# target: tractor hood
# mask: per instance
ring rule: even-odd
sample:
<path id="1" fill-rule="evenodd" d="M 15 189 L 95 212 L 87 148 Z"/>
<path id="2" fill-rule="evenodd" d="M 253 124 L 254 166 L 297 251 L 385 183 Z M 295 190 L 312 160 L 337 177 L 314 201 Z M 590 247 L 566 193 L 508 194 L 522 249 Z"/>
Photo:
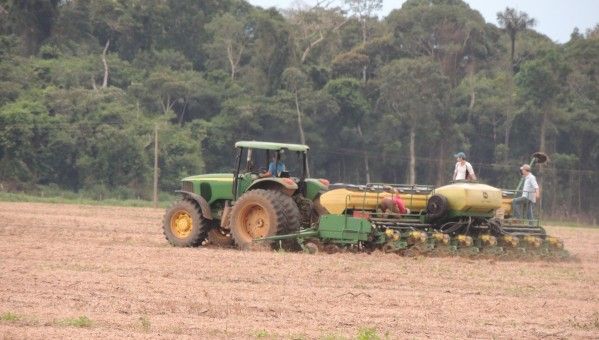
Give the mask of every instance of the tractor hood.
<path id="1" fill-rule="evenodd" d="M 221 173 L 215 173 L 213 174 L 206 174 L 191 176 L 182 179 L 182 191 L 190 192 L 198 194 L 204 198 L 209 205 L 216 201 L 221 200 L 229 200 L 233 199 L 233 174 Z"/>
<path id="2" fill-rule="evenodd" d="M 212 174 L 206 174 L 190 176 L 182 179 L 181 181 L 221 181 L 232 182 L 233 180 L 233 174 L 231 173 L 216 173 Z"/>

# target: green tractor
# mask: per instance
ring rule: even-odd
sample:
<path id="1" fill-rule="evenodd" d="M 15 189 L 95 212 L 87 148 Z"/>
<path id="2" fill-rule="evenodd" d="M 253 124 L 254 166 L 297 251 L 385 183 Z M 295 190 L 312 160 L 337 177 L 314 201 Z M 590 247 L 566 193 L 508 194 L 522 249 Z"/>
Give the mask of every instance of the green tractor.
<path id="1" fill-rule="evenodd" d="M 307 158 L 309 146 L 298 144 L 246 141 L 240 141 L 235 144 L 236 150 L 236 167 L 233 173 L 219 173 L 192 176 L 182 179 L 182 188 L 177 191 L 182 198 L 166 211 L 163 222 L 164 235 L 172 245 L 180 247 L 193 247 L 208 243 L 224 247 L 236 244 L 242 249 L 250 247 L 254 239 L 293 232 L 308 227 L 315 222 L 323 211 L 319 203 L 319 196 L 328 189 L 328 180 L 308 178 Z M 272 161 L 277 173 L 271 174 L 268 170 Z M 300 177 L 292 177 L 292 173 Z"/>

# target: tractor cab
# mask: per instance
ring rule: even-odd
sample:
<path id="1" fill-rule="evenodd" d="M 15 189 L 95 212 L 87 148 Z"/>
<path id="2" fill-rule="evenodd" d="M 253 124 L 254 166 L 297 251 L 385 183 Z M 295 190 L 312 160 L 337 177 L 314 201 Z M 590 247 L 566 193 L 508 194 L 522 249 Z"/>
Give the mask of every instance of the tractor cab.
<path id="1" fill-rule="evenodd" d="M 290 196 L 297 192 L 305 197 L 314 196 L 314 190 L 320 191 L 328 187 L 328 181 L 308 179 L 308 161 L 307 157 L 309 148 L 307 145 L 297 144 L 253 141 L 240 141 L 235 144 L 236 150 L 236 166 L 234 174 L 233 193 L 234 201 L 246 191 L 259 188 L 268 189 L 280 188 Z"/>

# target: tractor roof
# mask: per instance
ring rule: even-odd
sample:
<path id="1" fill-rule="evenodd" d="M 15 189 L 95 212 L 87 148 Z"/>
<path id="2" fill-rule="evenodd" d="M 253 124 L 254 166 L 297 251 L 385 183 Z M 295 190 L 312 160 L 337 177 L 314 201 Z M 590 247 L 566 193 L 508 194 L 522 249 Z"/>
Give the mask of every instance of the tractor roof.
<path id="1" fill-rule="evenodd" d="M 294 151 L 305 152 L 309 150 L 309 146 L 300 144 L 280 143 L 271 142 L 253 141 L 239 141 L 235 143 L 235 147 L 237 148 L 241 147 L 246 148 L 258 149 L 273 150 L 278 150 L 285 149 L 290 151 Z"/>

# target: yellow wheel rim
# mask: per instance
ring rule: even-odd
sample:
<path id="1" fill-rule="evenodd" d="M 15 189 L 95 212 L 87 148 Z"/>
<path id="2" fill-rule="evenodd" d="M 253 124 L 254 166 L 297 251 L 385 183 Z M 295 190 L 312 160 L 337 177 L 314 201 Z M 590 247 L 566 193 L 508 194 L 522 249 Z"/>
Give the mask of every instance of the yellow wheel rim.
<path id="1" fill-rule="evenodd" d="M 241 221 L 244 231 L 252 238 L 256 238 L 268 236 L 268 232 L 270 229 L 270 222 L 268 214 L 264 208 L 260 205 L 254 204 L 246 207 L 241 213 Z"/>
<path id="2" fill-rule="evenodd" d="M 191 215 L 186 211 L 178 211 L 172 215 L 170 222 L 170 227 L 173 234 L 175 236 L 178 238 L 184 238 L 188 237 L 191 232 L 193 228 L 193 221 Z"/>

